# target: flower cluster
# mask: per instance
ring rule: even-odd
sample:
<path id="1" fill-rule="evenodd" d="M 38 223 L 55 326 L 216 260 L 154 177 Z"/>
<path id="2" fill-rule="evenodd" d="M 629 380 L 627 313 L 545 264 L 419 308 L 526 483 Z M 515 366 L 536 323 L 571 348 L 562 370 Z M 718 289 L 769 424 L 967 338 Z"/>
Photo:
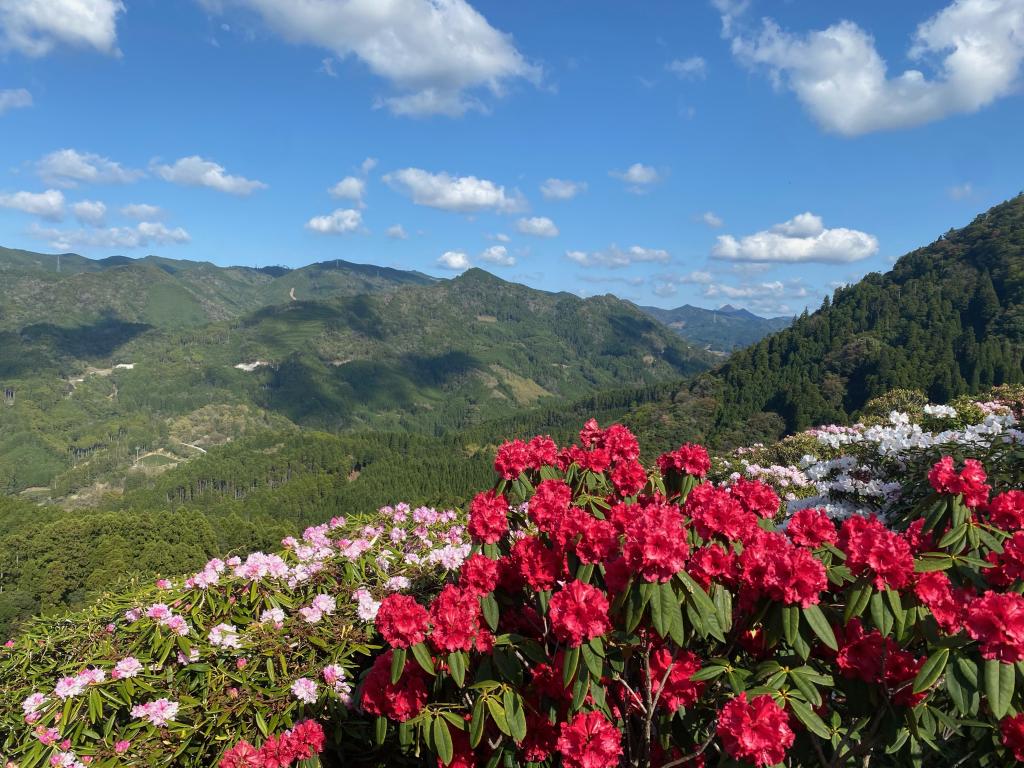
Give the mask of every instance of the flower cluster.
<path id="1" fill-rule="evenodd" d="M 325 742 L 325 735 L 321 725 L 311 719 L 297 723 L 293 728 L 279 735 L 268 737 L 258 750 L 246 740 L 241 740 L 225 752 L 218 764 L 220 768 L 285 768 L 298 761 L 309 759 L 323 751 Z"/>

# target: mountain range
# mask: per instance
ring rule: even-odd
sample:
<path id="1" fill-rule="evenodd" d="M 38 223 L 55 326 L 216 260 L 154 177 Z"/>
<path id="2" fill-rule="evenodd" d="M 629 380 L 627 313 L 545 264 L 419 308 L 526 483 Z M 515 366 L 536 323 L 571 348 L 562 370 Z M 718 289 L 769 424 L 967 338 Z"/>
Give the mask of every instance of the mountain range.
<path id="1" fill-rule="evenodd" d="M 788 317 L 763 318 L 744 309 L 726 304 L 715 310 L 686 305 L 671 309 L 643 306 L 638 306 L 642 311 L 671 328 L 691 342 L 709 350 L 725 354 L 755 343 L 769 334 L 787 327 L 793 320 Z"/>

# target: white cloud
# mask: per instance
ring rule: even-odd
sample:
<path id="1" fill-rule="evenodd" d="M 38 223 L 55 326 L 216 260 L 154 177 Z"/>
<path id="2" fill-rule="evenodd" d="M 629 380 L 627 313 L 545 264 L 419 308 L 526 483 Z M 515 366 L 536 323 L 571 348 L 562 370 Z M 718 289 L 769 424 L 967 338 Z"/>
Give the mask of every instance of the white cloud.
<path id="1" fill-rule="evenodd" d="M 365 180 L 353 176 L 349 176 L 334 184 L 328 191 L 331 196 L 338 198 L 343 198 L 352 200 L 361 204 L 365 193 L 366 185 Z"/>
<path id="2" fill-rule="evenodd" d="M 306 224 L 306 229 L 323 234 L 347 234 L 358 230 L 362 223 L 362 215 L 359 210 L 349 209 L 337 209 L 330 214 L 313 217 Z"/>
<path id="3" fill-rule="evenodd" d="M 587 183 L 583 182 L 553 178 L 549 178 L 540 187 L 543 198 L 550 200 L 568 200 L 587 190 Z"/>
<path id="4" fill-rule="evenodd" d="M 650 249 L 634 245 L 625 250 L 620 248 L 615 244 L 604 250 L 592 252 L 572 250 L 566 252 L 566 257 L 581 266 L 592 267 L 621 268 L 640 262 L 653 262 L 666 263 L 672 259 L 668 251 L 661 249 Z"/>
<path id="5" fill-rule="evenodd" d="M 103 222 L 107 209 L 106 205 L 100 201 L 92 201 L 84 200 L 72 204 L 71 208 L 74 215 L 81 222 L 93 225 L 97 225 Z"/>
<path id="6" fill-rule="evenodd" d="M 178 160 L 172 165 L 152 163 L 153 171 L 166 181 L 185 186 L 200 186 L 235 195 L 246 196 L 257 190 L 266 189 L 268 185 L 262 182 L 228 174 L 223 166 L 197 156 L 189 156 Z"/>
<path id="7" fill-rule="evenodd" d="M 725 223 L 722 219 L 712 211 L 707 211 L 701 215 L 701 221 L 708 226 L 712 228 L 720 228 Z"/>
<path id="8" fill-rule="evenodd" d="M 702 294 L 708 298 L 724 299 L 731 302 L 737 302 L 755 312 L 773 315 L 784 315 L 792 312 L 791 306 L 785 302 L 789 300 L 805 300 L 810 297 L 810 292 L 798 279 L 783 282 L 779 280 L 733 285 L 722 283 L 712 283 L 705 286 Z"/>
<path id="9" fill-rule="evenodd" d="M 378 165 L 378 160 L 373 157 L 366 157 L 359 167 L 364 176 L 368 174 Z"/>
<path id="10" fill-rule="evenodd" d="M 71 230 L 60 230 L 51 228 L 33 227 L 30 232 L 35 237 L 48 241 L 51 246 L 58 250 L 70 250 L 83 247 L 132 249 L 147 246 L 151 244 L 165 245 L 189 243 L 191 239 L 187 231 L 180 227 L 171 229 L 159 222 L 142 222 L 133 227 L 113 227 L 102 229 L 95 228 Z"/>
<path id="11" fill-rule="evenodd" d="M 74 47 L 94 49 L 102 53 L 117 55 L 116 30 L 117 16 L 126 9 L 120 0 L 3 0 L 0 4 L 0 49 L 15 50 L 32 57 L 42 56 L 50 52 L 59 44 L 66 44 Z"/>
<path id="12" fill-rule="evenodd" d="M 843 263 L 865 259 L 877 254 L 879 241 L 874 236 L 860 231 L 844 228 L 826 229 L 821 218 L 808 212 L 766 230 L 737 239 L 731 235 L 720 235 L 712 251 L 712 255 L 720 259 L 737 261 L 790 263 L 799 262 Z"/>
<path id="13" fill-rule="evenodd" d="M 466 0 L 303 0 L 200 0 L 208 9 L 219 10 L 232 4 L 258 13 L 268 27 L 291 42 L 327 48 L 340 60 L 354 55 L 372 72 L 390 82 L 397 93 L 379 99 L 379 104 L 400 115 L 441 114 L 456 116 L 484 106 L 471 92 L 485 90 L 498 97 L 504 94 L 508 82 L 522 79 L 539 84 L 542 70 L 526 61 L 507 35 L 492 27 Z"/>
<path id="14" fill-rule="evenodd" d="M 666 297 L 676 295 L 681 285 L 707 285 L 713 282 L 713 277 L 711 273 L 706 271 L 693 271 L 683 275 L 672 273 L 662 273 L 652 276 L 653 291 L 657 296 Z"/>
<path id="15" fill-rule="evenodd" d="M 437 265 L 444 269 L 456 271 L 462 271 L 468 269 L 471 265 L 468 256 L 464 252 L 458 251 L 445 251 L 437 260 Z"/>
<path id="16" fill-rule="evenodd" d="M 10 194 L 0 194 L 0 207 L 10 208 L 51 220 L 60 220 L 64 214 L 64 196 L 61 191 L 51 189 L 41 193 L 22 191 Z"/>
<path id="17" fill-rule="evenodd" d="M 666 65 L 666 69 L 682 79 L 705 79 L 707 72 L 707 65 L 705 60 L 699 56 L 694 56 L 684 60 L 676 59 Z"/>
<path id="18" fill-rule="evenodd" d="M 94 153 L 80 152 L 74 149 L 67 148 L 51 152 L 36 163 L 36 172 L 47 183 L 66 188 L 72 188 L 81 183 L 102 184 L 120 184 L 133 182 L 145 175 L 143 171 L 125 168 L 119 163 Z"/>
<path id="19" fill-rule="evenodd" d="M 125 217 L 141 221 L 150 221 L 163 217 L 163 210 L 157 206 L 146 204 L 127 204 L 121 208 L 121 214 Z"/>
<path id="20" fill-rule="evenodd" d="M 495 245 L 487 248 L 481 253 L 479 258 L 483 261 L 497 265 L 509 267 L 515 265 L 516 261 L 515 257 L 509 254 L 507 248 L 502 245 Z"/>
<path id="21" fill-rule="evenodd" d="M 712 4 L 721 15 L 723 37 L 729 36 L 732 32 L 734 22 L 748 10 L 750 4 L 750 0 L 711 0 Z"/>
<path id="22" fill-rule="evenodd" d="M 397 224 L 388 228 L 386 233 L 388 237 L 392 239 L 405 240 L 409 237 L 403 226 L 399 224 Z"/>
<path id="23" fill-rule="evenodd" d="M 972 183 L 968 182 L 962 184 L 952 186 L 947 189 L 947 193 L 950 198 L 957 201 L 967 199 L 973 196 L 974 190 Z"/>
<path id="24" fill-rule="evenodd" d="M 555 223 L 549 218 L 545 217 L 531 217 L 518 219 L 516 226 L 520 233 L 541 237 L 556 237 L 560 233 Z"/>
<path id="25" fill-rule="evenodd" d="M 841 21 L 825 29 L 801 35 L 782 30 L 775 22 L 766 19 L 757 38 L 736 37 L 732 42 L 733 54 L 751 66 L 765 66 L 778 86 L 790 89 L 825 130 L 848 136 L 915 126 L 955 114 L 972 113 L 1015 91 L 1024 59 L 1024 4 L 1019 0 L 956 0 L 917 27 L 908 57 L 935 70 L 932 74 L 913 68 L 891 77 L 871 35 L 851 21 Z"/>
<path id="26" fill-rule="evenodd" d="M 635 194 L 645 194 L 650 187 L 661 180 L 661 176 L 656 168 L 639 163 L 635 163 L 624 171 L 614 170 L 609 172 L 610 176 L 625 182 L 629 185 L 626 189 Z"/>
<path id="27" fill-rule="evenodd" d="M 492 236 L 488 236 L 488 237 L 503 243 L 511 242 L 511 238 L 507 234 L 503 233 L 497 233 Z"/>
<path id="28" fill-rule="evenodd" d="M 443 172 L 435 174 L 416 168 L 407 168 L 387 174 L 382 178 L 388 185 L 411 198 L 415 204 L 456 212 L 468 213 L 490 210 L 505 213 L 521 211 L 525 205 L 525 201 L 517 191 L 507 194 L 504 186 L 500 186 L 491 181 L 473 176 L 455 177 Z"/>
<path id="29" fill-rule="evenodd" d="M 0 116 L 11 109 L 26 108 L 33 105 L 33 98 L 30 92 L 25 89 L 8 89 L 4 90 L 0 90 Z"/>

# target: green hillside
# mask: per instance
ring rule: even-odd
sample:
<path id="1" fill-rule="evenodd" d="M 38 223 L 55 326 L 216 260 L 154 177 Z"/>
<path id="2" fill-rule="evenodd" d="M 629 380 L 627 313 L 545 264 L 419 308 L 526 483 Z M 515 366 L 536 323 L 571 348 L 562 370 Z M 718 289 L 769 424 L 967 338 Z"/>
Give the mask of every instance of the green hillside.
<path id="1" fill-rule="evenodd" d="M 715 351 L 726 353 L 751 345 L 769 334 L 787 327 L 793 321 L 787 317 L 763 318 L 748 311 L 726 305 L 715 310 L 711 310 L 690 305 L 685 305 L 675 308 L 667 309 L 645 306 L 639 307 L 642 311 L 671 328 L 696 345 Z"/>
<path id="2" fill-rule="evenodd" d="M 951 230 L 931 244 L 901 257 L 887 274 L 871 273 L 854 285 L 840 289 L 815 312 L 802 314 L 790 327 L 734 354 L 718 369 L 678 387 L 660 402 L 644 406 L 630 416 L 631 423 L 648 432 L 676 431 L 719 444 L 750 442 L 750 435 L 771 437 L 816 423 L 843 422 L 855 417 L 867 401 L 897 388 L 921 389 L 933 402 L 946 402 L 960 394 L 979 392 L 995 385 L 1024 382 L 1024 193 L 976 217 L 967 227 Z"/>

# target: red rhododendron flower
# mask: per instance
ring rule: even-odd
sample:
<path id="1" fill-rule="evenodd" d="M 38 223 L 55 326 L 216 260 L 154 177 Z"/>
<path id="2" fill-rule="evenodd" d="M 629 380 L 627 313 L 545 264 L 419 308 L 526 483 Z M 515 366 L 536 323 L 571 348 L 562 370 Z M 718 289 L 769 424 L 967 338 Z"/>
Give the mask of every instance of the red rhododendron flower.
<path id="1" fill-rule="evenodd" d="M 433 627 L 430 637 L 431 642 L 439 651 L 470 651 L 480 629 L 480 612 L 478 595 L 471 591 L 449 583 L 441 591 L 431 605 L 429 615 Z"/>
<path id="2" fill-rule="evenodd" d="M 1002 745 L 1010 751 L 1018 762 L 1024 762 L 1024 713 L 1006 717 L 1000 722 L 1000 733 Z"/>
<path id="3" fill-rule="evenodd" d="M 883 637 L 877 629 L 866 634 L 859 619 L 853 618 L 847 626 L 844 637 L 840 637 L 840 649 L 835 661 L 845 677 L 875 684 L 884 683 L 892 695 L 893 703 L 905 706 L 914 706 L 924 698 L 927 693 L 913 694 L 911 684 L 927 658 L 918 658 L 900 648 L 893 640 Z"/>
<path id="4" fill-rule="evenodd" d="M 604 634 L 610 630 L 610 622 L 608 617 L 609 603 L 604 593 L 596 587 L 574 580 L 550 598 L 549 613 L 555 637 L 571 646 L 579 646 L 584 641 Z"/>
<path id="5" fill-rule="evenodd" d="M 527 445 L 520 440 L 516 439 L 505 443 L 498 448 L 494 464 L 495 471 L 506 480 L 515 480 L 531 463 L 532 455 Z"/>
<path id="6" fill-rule="evenodd" d="M 406 648 L 424 641 L 426 636 L 428 620 L 428 611 L 409 595 L 393 594 L 382 599 L 375 621 L 375 626 L 384 639 L 394 648 Z"/>
<path id="7" fill-rule="evenodd" d="M 859 515 L 848 518 L 841 527 L 838 546 L 847 554 L 847 565 L 856 577 L 866 572 L 874 573 L 874 583 L 878 589 L 890 588 L 899 589 L 909 584 L 914 572 L 913 554 L 908 543 L 904 538 L 890 530 L 874 516 L 865 517 Z"/>
<path id="8" fill-rule="evenodd" d="M 704 540 L 719 535 L 730 541 L 745 540 L 758 528 L 756 516 L 743 508 L 736 498 L 724 490 L 717 488 L 710 482 L 705 482 L 693 489 L 687 497 L 684 506 L 684 513 L 691 518 L 698 533 Z"/>
<path id="9" fill-rule="evenodd" d="M 812 548 L 818 547 L 825 543 L 836 543 L 838 539 L 838 533 L 834 524 L 825 510 L 812 508 L 798 510 L 792 515 L 786 528 L 786 533 L 795 544 Z"/>
<path id="10" fill-rule="evenodd" d="M 468 530 L 475 541 L 486 543 L 497 543 L 508 530 L 508 521 L 507 517 L 508 503 L 504 496 L 496 495 L 492 490 L 478 494 L 472 501 L 468 522 Z"/>
<path id="11" fill-rule="evenodd" d="M 527 446 L 529 450 L 529 466 L 534 469 L 538 470 L 544 466 L 557 466 L 558 462 L 558 448 L 554 441 L 548 436 L 536 436 L 529 441 Z"/>
<path id="12" fill-rule="evenodd" d="M 700 659 L 694 654 L 685 650 L 678 651 L 673 661 L 673 655 L 667 648 L 660 648 L 652 653 L 650 659 L 650 666 L 653 695 L 660 695 L 657 704 L 674 713 L 680 708 L 690 706 L 698 700 L 704 690 L 704 683 L 700 681 L 692 681 L 691 677 L 701 669 Z M 663 689 L 661 683 L 665 681 Z"/>
<path id="13" fill-rule="evenodd" d="M 773 519 L 778 512 L 781 502 L 774 489 L 758 480 L 750 480 L 741 477 L 732 484 L 728 489 L 731 495 L 738 500 L 744 509 L 766 519 Z"/>
<path id="14" fill-rule="evenodd" d="M 996 560 L 1005 580 L 1010 583 L 1024 578 L 1024 531 L 1017 531 L 1007 540 L 1003 544 L 1003 552 Z"/>
<path id="15" fill-rule="evenodd" d="M 559 554 L 548 547 L 536 536 L 529 536 L 516 542 L 513 546 L 511 556 L 519 577 L 533 589 L 537 591 L 544 591 L 551 590 L 561 574 L 563 560 Z"/>
<path id="16" fill-rule="evenodd" d="M 627 463 L 634 462 L 640 457 L 640 447 L 636 438 L 628 428 L 620 424 L 613 424 L 606 429 L 600 439 L 601 447 L 605 448 L 609 453 L 612 461 L 616 463 Z"/>
<path id="17" fill-rule="evenodd" d="M 956 634 L 962 627 L 966 612 L 966 600 L 961 590 L 954 594 L 949 578 L 944 572 L 936 571 L 918 575 L 915 591 L 918 598 L 931 612 L 940 628 L 947 633 Z"/>
<path id="18" fill-rule="evenodd" d="M 583 563 L 598 563 L 607 561 L 617 553 L 619 548 L 619 534 L 613 523 L 607 520 L 600 520 L 590 515 L 586 515 L 585 524 L 581 527 L 580 537 L 575 546 L 576 553 Z"/>
<path id="19" fill-rule="evenodd" d="M 618 557 L 605 564 L 605 584 L 610 594 L 617 595 L 625 589 L 632 575 L 630 568 L 624 557 Z"/>
<path id="20" fill-rule="evenodd" d="M 469 591 L 480 596 L 488 594 L 495 589 L 498 579 L 498 562 L 478 553 L 473 555 L 464 562 L 461 568 L 459 582 L 460 586 Z"/>
<path id="21" fill-rule="evenodd" d="M 308 759 L 324 750 L 325 734 L 321 725 L 317 721 L 307 720 L 299 723 L 288 732 L 288 736 L 296 753 L 298 759 Z"/>
<path id="22" fill-rule="evenodd" d="M 572 490 L 564 481 L 555 479 L 541 481 L 538 485 L 534 494 L 530 499 L 528 505 L 528 515 L 530 519 L 541 531 L 549 534 L 558 527 L 564 517 L 568 513 L 572 497 Z"/>
<path id="23" fill-rule="evenodd" d="M 247 741 L 242 740 L 226 751 L 223 755 L 219 763 L 219 768 L 262 768 L 262 759 L 257 749 Z"/>
<path id="24" fill-rule="evenodd" d="M 603 430 L 600 428 L 596 419 L 591 418 L 586 422 L 579 435 L 581 445 L 585 447 L 589 447 L 597 443 L 603 434 Z"/>
<path id="25" fill-rule="evenodd" d="M 767 694 L 756 696 L 748 702 L 744 692 L 724 705 L 719 717 L 716 732 L 726 752 L 733 758 L 753 762 L 756 766 L 774 765 L 783 761 L 787 749 L 794 743 L 795 735 L 789 726 L 789 715 Z"/>
<path id="26" fill-rule="evenodd" d="M 689 550 L 686 536 L 687 532 L 681 512 L 677 506 L 656 502 L 652 502 L 640 508 L 637 513 L 625 527 L 623 554 L 630 568 L 646 581 L 667 582 L 684 567 Z"/>
<path id="27" fill-rule="evenodd" d="M 824 566 L 806 549 L 795 547 L 783 534 L 766 532 L 745 548 L 739 558 L 740 572 L 740 597 L 744 605 L 751 604 L 764 594 L 772 600 L 804 607 L 818 603 L 820 592 L 827 588 L 827 579 Z"/>
<path id="28" fill-rule="evenodd" d="M 390 649 L 376 658 L 363 683 L 361 702 L 363 709 L 371 715 L 383 716 L 396 721 L 403 722 L 416 716 L 422 709 L 426 702 L 428 694 L 423 672 L 417 663 L 407 661 L 401 677 L 397 683 L 391 684 L 391 669 L 393 652 Z"/>
<path id="29" fill-rule="evenodd" d="M 634 496 L 640 492 L 646 484 L 647 480 L 646 472 L 643 467 L 638 461 L 633 460 L 626 462 L 621 462 L 615 465 L 611 472 L 611 479 L 620 496 L 625 497 Z"/>
<path id="30" fill-rule="evenodd" d="M 565 768 L 611 768 L 616 765 L 622 753 L 621 734 L 618 729 L 609 722 L 603 713 L 596 711 L 576 714 L 570 722 L 562 723 L 560 735 L 557 742 L 557 748 L 562 758 L 562 763 Z"/>
<path id="31" fill-rule="evenodd" d="M 960 491 L 959 477 L 957 473 L 951 456 L 943 456 L 930 470 L 928 474 L 928 480 L 935 491 L 941 494 L 957 495 Z"/>
<path id="32" fill-rule="evenodd" d="M 1024 491 L 1018 490 L 1011 490 L 993 497 L 988 507 L 988 511 L 992 525 L 1007 531 L 1015 531 L 1024 529 Z"/>
<path id="33" fill-rule="evenodd" d="M 923 531 L 925 522 L 924 518 L 918 518 L 911 523 L 903 533 L 903 537 L 907 542 L 910 547 L 913 554 L 917 554 L 933 550 L 934 538 L 932 531 L 927 532 Z"/>
<path id="34" fill-rule="evenodd" d="M 673 452 L 662 454 L 658 459 L 657 464 L 663 476 L 667 476 L 671 472 L 676 472 L 702 478 L 710 471 L 711 465 L 709 456 L 705 448 L 699 445 L 687 443 Z"/>
<path id="35" fill-rule="evenodd" d="M 522 758 L 526 762 L 541 762 L 547 760 L 554 751 L 558 740 L 558 731 L 555 726 L 546 715 L 529 712 L 526 717 L 527 729 L 526 738 L 519 744 Z"/>
<path id="36" fill-rule="evenodd" d="M 272 736 L 268 737 L 259 750 L 260 768 L 286 768 L 296 761 L 296 756 L 288 739 L 283 735 L 279 737 Z"/>
<path id="37" fill-rule="evenodd" d="M 996 659 L 1005 663 L 1013 663 L 1024 659 L 1024 597 L 1015 593 L 1004 593 L 986 592 L 983 596 L 970 602 L 967 609 L 966 629 L 969 635 L 979 643 L 981 654 L 986 659 Z"/>
<path id="38" fill-rule="evenodd" d="M 690 556 L 687 567 L 687 571 L 706 591 L 714 581 L 731 586 L 737 584 L 738 574 L 738 562 L 735 556 L 731 551 L 727 551 L 721 544 L 715 542 L 694 551 Z"/>
<path id="39" fill-rule="evenodd" d="M 554 701 L 570 701 L 572 697 L 572 690 L 566 687 L 562 678 L 562 669 L 564 665 L 564 651 L 558 651 L 552 663 L 544 663 L 536 664 L 533 669 L 530 686 L 536 697 L 544 696 Z"/>

